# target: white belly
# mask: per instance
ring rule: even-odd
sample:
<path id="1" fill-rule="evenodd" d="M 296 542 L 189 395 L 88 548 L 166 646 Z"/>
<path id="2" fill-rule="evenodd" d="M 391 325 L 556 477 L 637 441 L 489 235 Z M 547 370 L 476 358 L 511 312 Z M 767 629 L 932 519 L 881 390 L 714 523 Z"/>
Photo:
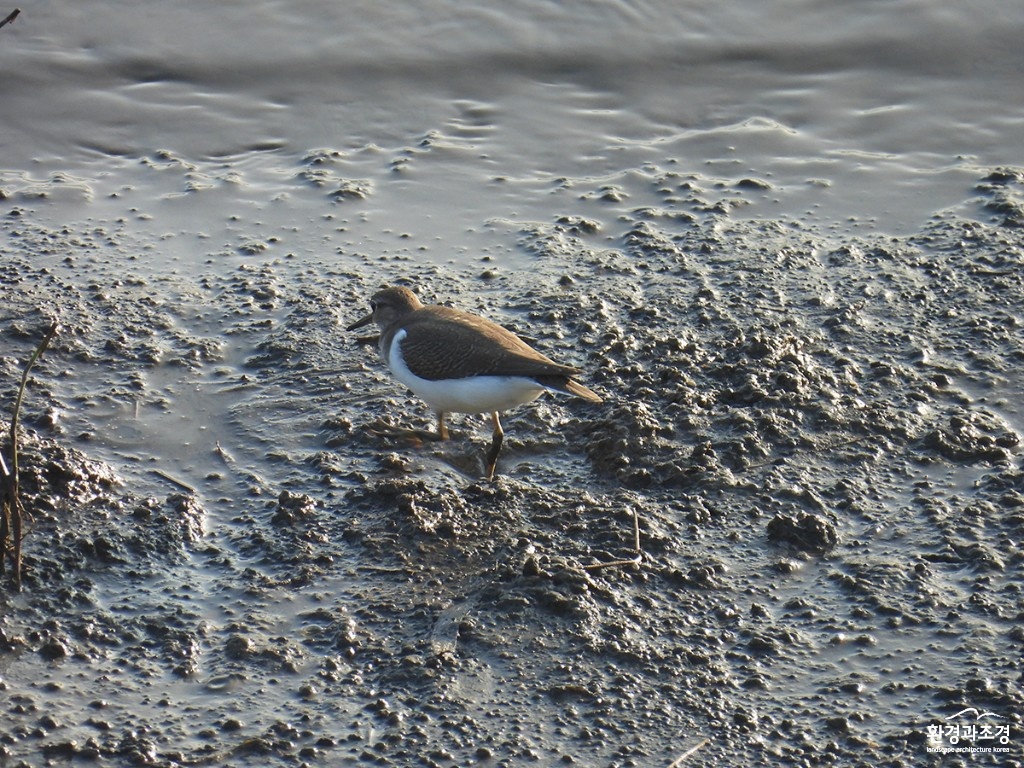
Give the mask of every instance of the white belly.
<path id="1" fill-rule="evenodd" d="M 395 334 L 387 354 L 387 362 L 394 376 L 437 412 L 478 413 L 502 411 L 533 401 L 545 390 L 535 381 L 526 377 L 514 376 L 480 376 L 457 379 L 427 380 L 414 375 L 405 364 L 400 352 L 400 342 L 406 335 L 404 329 Z"/>

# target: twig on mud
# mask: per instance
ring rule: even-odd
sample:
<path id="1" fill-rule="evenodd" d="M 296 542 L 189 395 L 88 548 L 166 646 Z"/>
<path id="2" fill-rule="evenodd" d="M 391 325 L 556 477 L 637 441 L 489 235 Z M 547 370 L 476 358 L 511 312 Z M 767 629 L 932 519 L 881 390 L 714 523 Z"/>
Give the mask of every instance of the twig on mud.
<path id="1" fill-rule="evenodd" d="M 711 739 L 705 738 L 682 754 L 671 763 L 667 768 L 680 768 L 685 760 L 697 752 L 701 748 L 708 743 Z"/>
<path id="2" fill-rule="evenodd" d="M 258 475 L 250 471 L 238 467 L 235 459 L 232 454 L 222 447 L 218 440 L 215 445 L 214 451 L 228 468 L 264 492 L 269 492 L 270 488 L 264 480 Z"/>
<path id="3" fill-rule="evenodd" d="M 183 481 L 177 479 L 162 470 L 154 468 L 150 471 L 157 476 L 187 492 L 192 495 L 198 495 L 196 489 Z"/>
<path id="4" fill-rule="evenodd" d="M 215 445 L 215 453 L 225 465 L 230 465 L 234 460 L 232 456 L 223 448 L 218 440 Z"/>
<path id="5" fill-rule="evenodd" d="M 14 9 L 9 15 L 0 22 L 0 28 L 12 22 L 17 18 L 20 13 L 20 9 Z"/>
<path id="6" fill-rule="evenodd" d="M 8 531 L 10 530 L 16 504 L 17 494 L 14 490 L 14 485 L 12 476 L 3 457 L 2 451 L 0 451 L 0 574 L 6 573 L 6 562 L 8 547 Z"/>
<path id="7" fill-rule="evenodd" d="M 639 565 L 642 561 L 642 554 L 640 538 L 639 521 L 639 517 L 635 507 L 633 510 L 633 532 L 634 542 L 632 551 L 635 553 L 633 557 L 598 563 L 582 566 L 584 570 L 592 571 L 612 567 L 622 567 L 632 565 Z"/>
<path id="8" fill-rule="evenodd" d="M 13 572 L 12 576 L 15 589 L 20 591 L 24 508 L 20 498 L 18 429 L 21 407 L 29 375 L 35 363 L 47 348 L 59 329 L 59 322 L 53 321 L 24 368 L 12 415 L 10 426 L 11 469 L 1 460 L 4 477 L 0 478 L 2 515 L 0 519 L 0 573 L 5 573 L 7 555 L 11 558 Z"/>

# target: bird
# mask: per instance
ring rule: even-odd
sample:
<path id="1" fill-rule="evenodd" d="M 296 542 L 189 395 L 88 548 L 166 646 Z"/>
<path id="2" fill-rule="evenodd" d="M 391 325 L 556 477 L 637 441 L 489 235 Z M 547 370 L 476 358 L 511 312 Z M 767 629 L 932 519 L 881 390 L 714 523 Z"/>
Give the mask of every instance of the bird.
<path id="1" fill-rule="evenodd" d="M 413 291 L 406 287 L 392 286 L 381 289 L 370 298 L 371 312 L 346 328 L 350 332 L 375 322 L 380 330 L 378 346 L 380 355 L 396 379 L 429 405 L 437 416 L 437 434 L 413 433 L 439 440 L 449 439 L 445 416 L 450 413 L 490 413 L 493 427 L 492 440 L 486 456 L 486 478 L 492 481 L 504 436 L 500 420 L 501 412 L 533 401 L 546 391 L 568 394 L 592 403 L 601 403 L 603 398 L 575 378 L 583 372 L 578 368 L 557 363 L 533 348 L 511 331 L 486 318 L 443 305 L 424 305 Z"/>

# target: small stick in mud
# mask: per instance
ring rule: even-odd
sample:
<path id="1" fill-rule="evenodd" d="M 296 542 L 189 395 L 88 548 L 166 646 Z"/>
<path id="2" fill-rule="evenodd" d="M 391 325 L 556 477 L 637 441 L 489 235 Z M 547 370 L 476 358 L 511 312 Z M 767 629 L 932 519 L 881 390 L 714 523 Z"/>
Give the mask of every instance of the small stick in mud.
<path id="1" fill-rule="evenodd" d="M 36 362 L 48 346 L 59 329 L 59 323 L 54 320 L 24 368 L 10 424 L 11 469 L 0 459 L 0 468 L 2 472 L 0 479 L 0 512 L 0 573 L 6 573 L 6 557 L 10 556 L 13 571 L 12 578 L 16 590 L 20 591 L 24 508 L 20 497 L 19 480 L 19 462 L 18 429 L 21 407 L 30 372 Z"/>
<path id="2" fill-rule="evenodd" d="M 151 473 L 192 495 L 198 495 L 196 489 L 184 481 L 179 480 L 163 470 L 156 468 L 150 469 Z"/>
<path id="3" fill-rule="evenodd" d="M 14 9 L 9 15 L 0 22 L 0 29 L 4 26 L 13 22 L 17 18 L 20 13 L 20 9 Z"/>
<path id="4" fill-rule="evenodd" d="M 215 444 L 215 453 L 225 464 L 229 464 L 233 462 L 233 457 L 223 448 L 218 440 Z"/>
<path id="5" fill-rule="evenodd" d="M 583 570 L 597 570 L 612 567 L 622 567 L 630 565 L 639 565 L 642 561 L 642 553 L 640 540 L 639 517 L 635 508 L 633 508 L 633 537 L 634 541 L 632 551 L 635 553 L 633 557 L 598 563 L 583 566 Z"/>
<path id="6" fill-rule="evenodd" d="M 685 760 L 697 752 L 701 748 L 709 742 L 709 738 L 705 738 L 682 754 L 671 763 L 667 768 L 680 768 Z"/>

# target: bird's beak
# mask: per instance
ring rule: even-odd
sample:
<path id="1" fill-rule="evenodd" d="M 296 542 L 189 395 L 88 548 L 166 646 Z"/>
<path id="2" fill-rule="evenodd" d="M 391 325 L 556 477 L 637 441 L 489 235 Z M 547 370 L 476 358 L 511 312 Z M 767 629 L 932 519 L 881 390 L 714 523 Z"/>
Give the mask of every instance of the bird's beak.
<path id="1" fill-rule="evenodd" d="M 373 321 L 374 317 L 372 311 L 371 313 L 347 327 L 347 330 L 350 331 L 360 328 L 367 325 Z"/>

